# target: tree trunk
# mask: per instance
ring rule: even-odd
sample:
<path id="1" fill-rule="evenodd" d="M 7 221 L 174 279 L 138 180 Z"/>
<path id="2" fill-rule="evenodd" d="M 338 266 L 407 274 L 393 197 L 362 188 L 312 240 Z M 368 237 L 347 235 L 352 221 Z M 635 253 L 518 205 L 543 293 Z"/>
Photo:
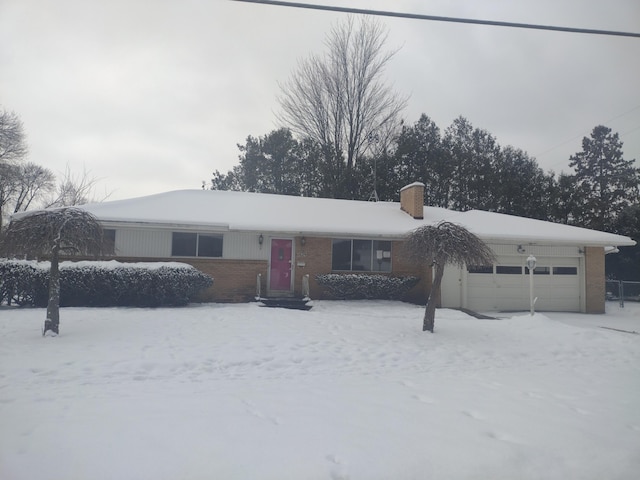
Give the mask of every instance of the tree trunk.
<path id="1" fill-rule="evenodd" d="M 58 247 L 53 248 L 51 259 L 49 286 L 49 293 L 46 319 L 44 324 L 43 335 L 45 335 L 49 331 L 56 335 L 59 333 L 59 311 L 60 289 L 60 283 L 59 260 Z"/>
<path id="2" fill-rule="evenodd" d="M 438 294 L 444 272 L 444 263 L 435 265 L 436 269 L 434 278 L 425 310 L 423 325 L 423 331 L 427 331 L 434 332 L 436 306 L 438 299 Z"/>

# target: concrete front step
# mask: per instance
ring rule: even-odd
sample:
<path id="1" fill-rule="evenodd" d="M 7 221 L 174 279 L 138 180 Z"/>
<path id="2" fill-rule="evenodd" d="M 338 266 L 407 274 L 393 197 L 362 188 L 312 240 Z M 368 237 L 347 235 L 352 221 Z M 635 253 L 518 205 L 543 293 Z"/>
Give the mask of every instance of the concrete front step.
<path id="1" fill-rule="evenodd" d="M 258 301 L 262 303 L 262 306 L 276 308 L 283 308 L 303 310 L 310 310 L 313 306 L 309 304 L 310 298 L 278 297 L 261 297 Z"/>

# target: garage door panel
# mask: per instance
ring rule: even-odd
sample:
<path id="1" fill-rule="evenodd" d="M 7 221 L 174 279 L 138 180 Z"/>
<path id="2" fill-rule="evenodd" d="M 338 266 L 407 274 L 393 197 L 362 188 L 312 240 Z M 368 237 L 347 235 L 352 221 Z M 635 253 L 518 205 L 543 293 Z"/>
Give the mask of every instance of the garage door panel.
<path id="1" fill-rule="evenodd" d="M 494 273 L 467 273 L 466 282 L 466 306 L 472 310 L 483 311 L 507 311 L 511 310 L 528 311 L 530 307 L 529 302 L 529 275 L 523 267 L 521 273 L 502 274 Z M 537 298 L 536 305 L 536 310 L 573 311 L 580 311 L 580 291 L 579 258 L 565 258 L 540 257 L 537 264 L 546 268 L 543 274 L 533 274 L 534 288 L 534 294 Z M 517 272 L 517 266 L 524 266 L 527 257 L 499 256 L 498 265 L 515 268 L 507 268 L 493 269 L 504 272 L 508 271 Z"/>

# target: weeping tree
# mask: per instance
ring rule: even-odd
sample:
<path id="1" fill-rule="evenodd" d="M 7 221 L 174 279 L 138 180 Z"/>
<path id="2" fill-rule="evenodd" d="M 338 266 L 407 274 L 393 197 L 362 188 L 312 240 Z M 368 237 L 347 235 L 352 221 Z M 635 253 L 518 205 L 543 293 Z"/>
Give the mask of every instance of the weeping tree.
<path id="1" fill-rule="evenodd" d="M 435 270 L 432 286 L 425 310 L 423 325 L 423 331 L 434 332 L 436 302 L 444 273 L 445 265 L 452 264 L 460 266 L 469 265 L 483 265 L 492 264 L 495 259 L 493 252 L 482 240 L 462 226 L 449 222 L 443 221 L 435 225 L 428 225 L 420 227 L 410 233 L 405 244 L 407 252 L 414 261 L 422 263 L 430 263 Z"/>
<path id="2" fill-rule="evenodd" d="M 104 246 L 105 242 L 102 228 L 95 217 L 91 214 L 78 208 L 69 207 L 65 208 L 44 210 L 21 215 L 13 219 L 0 240 L 0 249 L 6 256 L 44 257 L 50 259 L 50 268 L 48 302 L 46 317 L 43 330 L 43 336 L 49 332 L 55 335 L 59 334 L 59 317 L 60 283 L 59 261 L 60 255 L 83 255 L 98 256 L 105 250 Z"/>

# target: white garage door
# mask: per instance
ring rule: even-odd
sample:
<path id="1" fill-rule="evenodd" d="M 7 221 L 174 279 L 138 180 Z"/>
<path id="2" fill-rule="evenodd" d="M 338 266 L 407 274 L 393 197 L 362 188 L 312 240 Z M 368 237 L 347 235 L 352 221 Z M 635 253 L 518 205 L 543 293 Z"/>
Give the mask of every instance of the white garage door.
<path id="1" fill-rule="evenodd" d="M 500 256 L 497 265 L 469 267 L 466 277 L 466 292 L 467 308 L 477 311 L 516 311 L 529 310 L 529 273 L 525 265 L 525 258 L 521 256 Z M 578 258 L 539 257 L 537 261 L 537 266 L 534 272 L 534 296 L 538 298 L 535 305 L 536 311 L 580 311 L 580 271 Z"/>

